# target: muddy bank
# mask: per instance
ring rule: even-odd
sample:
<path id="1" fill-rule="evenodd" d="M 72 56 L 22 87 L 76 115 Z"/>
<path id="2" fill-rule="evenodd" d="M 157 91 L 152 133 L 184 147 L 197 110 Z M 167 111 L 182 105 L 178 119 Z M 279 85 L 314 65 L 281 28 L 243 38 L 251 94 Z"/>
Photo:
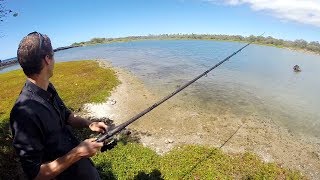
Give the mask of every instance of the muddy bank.
<path id="1" fill-rule="evenodd" d="M 227 109 L 222 111 L 212 112 L 198 107 L 191 98 L 188 102 L 179 97 L 185 96 L 183 92 L 164 103 L 128 127 L 149 135 L 141 135 L 141 142 L 146 146 L 150 147 L 160 154 L 168 152 L 172 147 L 184 144 L 198 144 L 221 148 L 224 151 L 231 154 L 247 151 L 253 152 L 260 156 L 265 162 L 275 162 L 287 168 L 299 170 L 311 179 L 320 179 L 320 144 L 314 143 L 305 140 L 291 134 L 288 130 L 277 125 L 272 119 L 262 118 L 254 114 L 243 116 L 239 116 L 232 113 Z M 156 94 L 145 87 L 142 81 L 137 78 L 131 73 L 118 68 L 114 68 L 121 83 L 114 91 L 105 103 L 97 104 L 86 104 L 84 108 L 88 116 L 99 117 L 107 117 L 113 120 L 118 124 L 127 120 L 151 105 L 161 98 Z M 101 62 L 101 65 L 111 68 L 111 64 Z"/>

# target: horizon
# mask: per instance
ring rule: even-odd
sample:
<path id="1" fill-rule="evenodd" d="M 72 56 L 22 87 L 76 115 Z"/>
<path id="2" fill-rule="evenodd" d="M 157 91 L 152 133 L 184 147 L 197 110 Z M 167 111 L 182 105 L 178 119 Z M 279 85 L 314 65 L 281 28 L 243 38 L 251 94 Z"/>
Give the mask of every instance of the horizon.
<path id="1" fill-rule="evenodd" d="M 308 0 L 302 3 L 297 0 L 290 1 L 284 0 L 275 0 L 271 1 L 267 4 L 261 1 L 241 0 L 177 0 L 149 1 L 137 0 L 133 1 L 127 0 L 123 0 L 110 2 L 100 1 L 90 2 L 66 1 L 59 0 L 54 3 L 43 3 L 39 0 L 30 1 L 26 2 L 17 0 L 12 0 L 5 3 L 6 8 L 18 13 L 17 17 L 7 17 L 4 21 L 0 23 L 1 33 L 0 42 L 0 59 L 8 59 L 16 56 L 16 51 L 21 39 L 30 32 L 35 31 L 46 34 L 50 37 L 54 48 L 66 46 L 76 42 L 88 41 L 93 38 L 118 38 L 132 36 L 142 36 L 168 34 L 211 34 L 234 35 L 248 36 L 253 35 L 257 36 L 265 31 L 265 37 L 270 36 L 277 39 L 282 39 L 291 41 L 302 39 L 308 42 L 315 41 L 320 41 L 320 3 L 315 0 Z M 48 8 L 43 8 L 44 5 L 48 5 Z"/>

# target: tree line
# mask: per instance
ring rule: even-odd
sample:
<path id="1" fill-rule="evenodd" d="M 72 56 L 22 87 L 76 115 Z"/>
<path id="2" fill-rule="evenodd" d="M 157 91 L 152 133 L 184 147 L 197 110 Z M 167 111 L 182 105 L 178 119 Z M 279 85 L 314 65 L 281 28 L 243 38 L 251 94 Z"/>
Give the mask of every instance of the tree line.
<path id="1" fill-rule="evenodd" d="M 209 34 L 169 34 L 151 35 L 144 36 L 132 36 L 117 38 L 93 38 L 88 41 L 76 43 L 73 43 L 72 46 L 83 46 L 101 44 L 116 42 L 123 42 L 141 40 L 165 40 L 184 39 L 207 40 L 231 41 L 244 42 L 252 42 L 255 44 L 267 45 L 274 46 L 282 48 L 287 48 L 300 50 L 304 50 L 320 54 L 320 44 L 318 41 L 314 41 L 308 42 L 302 39 L 294 40 L 294 41 L 279 39 L 274 38 L 270 36 L 265 37 L 261 36 L 256 36 L 252 35 L 248 36 L 234 35 Z"/>

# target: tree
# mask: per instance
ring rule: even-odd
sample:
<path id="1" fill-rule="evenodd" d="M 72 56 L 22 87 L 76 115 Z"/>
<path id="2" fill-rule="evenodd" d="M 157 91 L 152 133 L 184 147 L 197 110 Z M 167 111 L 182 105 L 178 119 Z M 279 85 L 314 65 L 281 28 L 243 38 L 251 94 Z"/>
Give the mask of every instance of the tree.
<path id="1" fill-rule="evenodd" d="M 256 40 L 256 36 L 250 35 L 247 39 L 252 42 L 255 42 Z"/>
<path id="2" fill-rule="evenodd" d="M 89 41 L 93 44 L 98 44 L 105 43 L 106 39 L 104 38 L 93 38 Z"/>
<path id="3" fill-rule="evenodd" d="M 12 9 L 7 9 L 5 5 L 5 0 L 0 0 L 0 22 L 3 22 L 5 18 L 9 15 L 12 15 L 14 17 L 18 16 L 18 13 L 11 10 Z"/>
<path id="4" fill-rule="evenodd" d="M 320 45 L 318 41 L 313 41 L 309 43 L 306 48 L 311 51 L 318 52 L 319 54 L 320 50 Z"/>
<path id="5" fill-rule="evenodd" d="M 297 39 L 299 40 L 295 40 L 294 43 L 295 46 L 301 48 L 306 48 L 306 47 L 308 43 L 308 42 L 302 39 Z"/>
<path id="6" fill-rule="evenodd" d="M 313 41 L 309 43 L 309 45 L 316 46 L 320 47 L 320 43 L 317 41 Z"/>

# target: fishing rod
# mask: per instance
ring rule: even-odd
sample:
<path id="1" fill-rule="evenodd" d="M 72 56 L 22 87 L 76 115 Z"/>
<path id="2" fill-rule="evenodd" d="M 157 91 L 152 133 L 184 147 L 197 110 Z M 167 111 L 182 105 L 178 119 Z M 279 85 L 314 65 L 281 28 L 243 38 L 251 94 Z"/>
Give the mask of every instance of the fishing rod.
<path id="1" fill-rule="evenodd" d="M 104 134 L 101 135 L 97 137 L 96 142 L 104 142 L 105 140 L 110 138 L 138 119 L 146 114 L 158 106 L 172 97 L 193 83 L 202 77 L 206 75 L 211 71 L 219 66 L 232 57 L 251 44 L 254 41 L 252 41 L 250 42 L 233 53 L 209 69 L 190 81 L 185 84 L 177 89 L 173 92 L 146 109 L 141 112 L 125 122 L 108 131 Z M 260 35 L 261 37 L 264 33 Z"/>

